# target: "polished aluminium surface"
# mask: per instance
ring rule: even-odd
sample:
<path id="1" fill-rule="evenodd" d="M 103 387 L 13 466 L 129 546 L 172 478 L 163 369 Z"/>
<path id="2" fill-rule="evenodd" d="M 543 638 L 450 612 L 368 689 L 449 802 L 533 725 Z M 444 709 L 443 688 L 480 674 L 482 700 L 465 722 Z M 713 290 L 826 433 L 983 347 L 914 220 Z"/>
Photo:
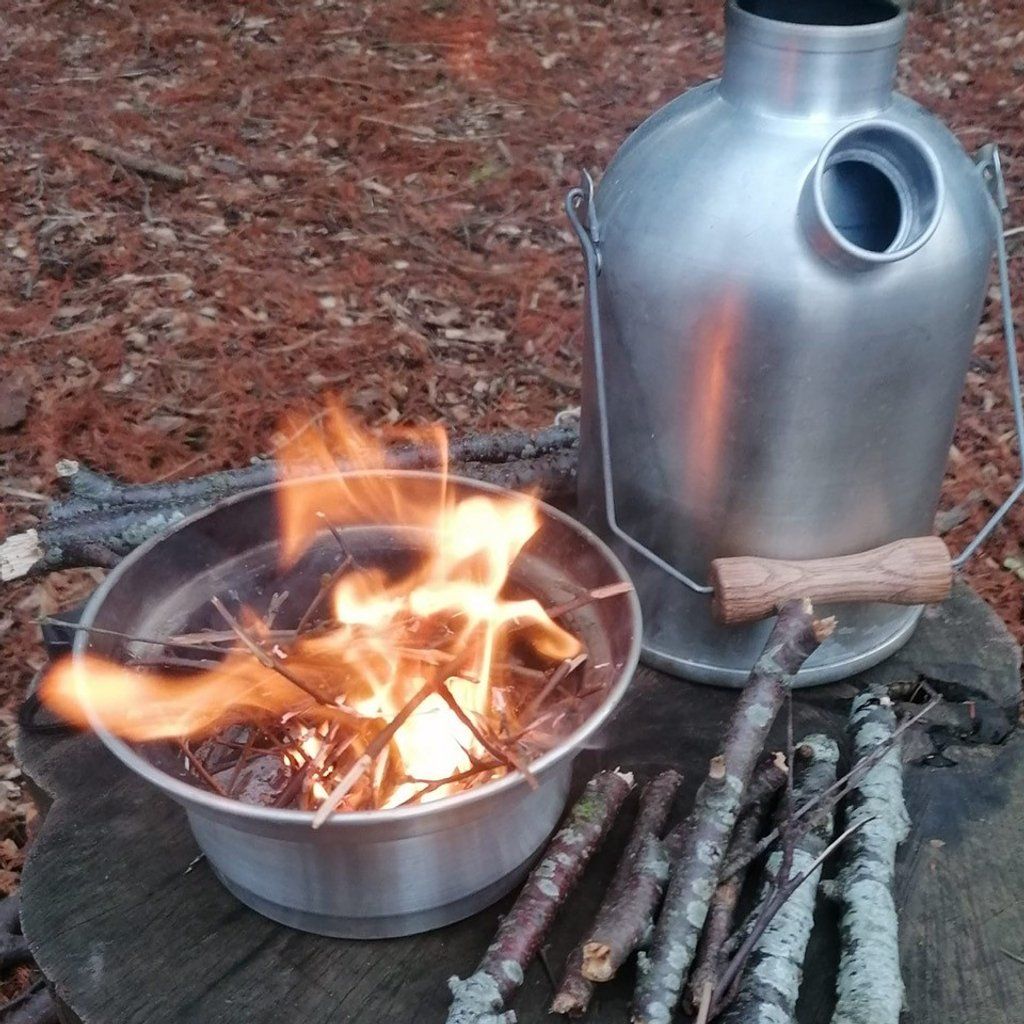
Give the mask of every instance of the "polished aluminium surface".
<path id="1" fill-rule="evenodd" d="M 885 2 L 733 0 L 728 4 L 724 77 L 687 92 L 653 115 L 624 144 L 603 178 L 593 203 L 595 273 L 585 366 L 580 481 L 581 513 L 621 554 L 637 585 L 645 612 L 644 658 L 658 667 L 707 682 L 740 686 L 763 643 L 769 624 L 724 628 L 714 623 L 705 591 L 709 561 L 730 554 L 810 559 L 856 552 L 930 531 L 998 229 L 997 213 L 978 169 L 949 131 L 930 113 L 892 90 L 905 16 Z M 879 661 L 907 639 L 921 610 L 883 605 L 848 605 L 824 610 L 839 615 L 839 630 L 798 677 L 801 685 L 832 681 Z M 620 532 L 613 527 L 605 499 L 594 344 L 598 332 L 603 343 L 610 448 Z M 620 536 L 637 538 L 676 573 L 667 572 Z"/>
<path id="2" fill-rule="evenodd" d="M 93 714 L 92 723 L 101 740 L 121 761 L 184 807 L 195 837 L 217 875 L 240 900 L 266 916 L 298 928 L 329 935 L 364 938 L 409 934 L 455 921 L 495 901 L 517 883 L 559 819 L 568 794 L 573 760 L 621 699 L 639 657 L 639 604 L 633 591 L 580 608 L 567 623 L 584 638 L 590 657 L 583 667 L 585 687 L 604 685 L 606 698 L 575 732 L 530 766 L 540 786 L 534 790 L 517 774 L 426 806 L 333 815 L 318 831 L 311 830 L 312 812 L 252 806 L 201 789 L 186 780 L 179 759 L 149 748 L 144 752 L 111 734 Z M 271 592 L 287 587 L 300 610 L 309 601 L 322 575 L 338 558 L 332 537 L 283 578 L 277 564 L 275 487 L 244 493 L 188 520 L 129 555 L 108 577 L 88 604 L 81 623 L 140 636 L 167 636 L 216 624 L 209 612 L 209 597 L 233 589 L 257 607 L 265 606 Z M 583 589 L 628 579 L 622 565 L 588 529 L 553 508 L 541 504 L 542 527 L 515 562 L 511 579 L 545 602 L 557 603 Z M 356 557 L 406 542 L 401 523 L 343 530 L 342 535 Z M 94 652 L 116 660 L 158 651 L 147 645 L 82 631 L 75 640 L 75 657 Z M 453 478 L 450 485 L 472 493 L 498 493 L 492 486 Z M 388 474 L 437 489 L 434 474 L 409 472 Z"/>

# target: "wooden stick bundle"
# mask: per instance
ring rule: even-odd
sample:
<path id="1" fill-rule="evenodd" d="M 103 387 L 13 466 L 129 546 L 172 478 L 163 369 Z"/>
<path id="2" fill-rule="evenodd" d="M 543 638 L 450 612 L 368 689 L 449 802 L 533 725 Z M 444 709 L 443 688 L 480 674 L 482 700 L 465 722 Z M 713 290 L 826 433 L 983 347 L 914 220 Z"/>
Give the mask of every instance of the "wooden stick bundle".
<path id="1" fill-rule="evenodd" d="M 671 1024 L 705 921 L 709 903 L 718 883 L 723 859 L 755 765 L 794 675 L 834 628 L 834 620 L 814 621 L 810 601 L 791 602 L 783 606 L 762 655 L 755 665 L 735 711 L 721 754 L 712 759 L 708 776 L 698 792 L 695 805 L 687 821 L 682 851 L 673 866 L 671 878 L 649 953 L 641 954 L 640 971 L 633 1007 L 633 1024 Z"/>

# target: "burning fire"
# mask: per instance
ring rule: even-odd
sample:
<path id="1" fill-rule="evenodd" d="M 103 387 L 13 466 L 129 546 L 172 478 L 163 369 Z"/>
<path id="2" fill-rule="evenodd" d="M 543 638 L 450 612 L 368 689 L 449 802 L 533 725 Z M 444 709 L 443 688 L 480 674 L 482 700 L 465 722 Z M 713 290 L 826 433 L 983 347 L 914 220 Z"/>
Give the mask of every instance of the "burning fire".
<path id="1" fill-rule="evenodd" d="M 238 753 L 228 781 L 203 754 L 218 747 L 278 757 L 300 806 L 317 807 L 319 821 L 336 808 L 392 807 L 414 800 L 433 800 L 497 775 L 517 764 L 507 737 L 524 724 L 517 718 L 536 693 L 520 693 L 509 679 L 511 653 L 525 649 L 534 665 L 552 666 L 582 657 L 580 642 L 554 621 L 534 598 L 505 595 L 510 567 L 541 523 L 535 501 L 522 495 L 466 495 L 447 481 L 444 434 L 405 436 L 410 452 L 433 448 L 443 471 L 431 478 L 376 472 L 389 465 L 389 449 L 355 426 L 340 409 L 331 408 L 318 429 L 297 430 L 279 457 L 286 485 L 279 489 L 281 567 L 292 568 L 313 545 L 339 541 L 339 565 L 307 609 L 298 609 L 291 629 L 266 624 L 252 608 L 232 611 L 213 599 L 228 628 L 173 640 L 175 649 L 194 641 L 225 650 L 217 665 L 180 675 L 116 665 L 92 656 L 60 662 L 43 682 L 42 698 L 64 718 L 87 725 L 89 708 L 109 730 L 131 741 L 181 741 L 190 767 L 224 792 L 245 775 L 244 753 Z M 347 548 L 345 528 L 382 522 L 413 529 L 416 540 L 415 566 L 395 577 L 378 566 L 362 565 Z M 339 473 L 338 463 L 357 472 Z"/>

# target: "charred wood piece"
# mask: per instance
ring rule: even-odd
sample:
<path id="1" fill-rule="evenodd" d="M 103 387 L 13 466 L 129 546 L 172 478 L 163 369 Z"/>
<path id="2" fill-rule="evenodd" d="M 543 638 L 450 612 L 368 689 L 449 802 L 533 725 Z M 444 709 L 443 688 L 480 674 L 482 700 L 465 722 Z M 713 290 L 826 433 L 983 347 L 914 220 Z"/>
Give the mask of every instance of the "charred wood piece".
<path id="1" fill-rule="evenodd" d="M 57 467 L 71 496 L 50 506 L 47 519 L 33 528 L 0 541 L 0 582 L 63 569 L 87 566 L 109 567 L 147 540 L 222 499 L 278 480 L 278 464 L 265 459 L 243 468 L 212 473 L 176 482 L 127 485 L 65 459 Z M 553 427 L 534 433 L 516 431 L 471 435 L 453 440 L 448 454 L 451 473 L 515 490 L 528 489 L 543 499 L 558 503 L 570 499 L 575 490 L 578 432 L 572 427 Z M 386 466 L 399 469 L 437 468 L 439 455 L 436 448 L 406 444 L 390 450 Z"/>

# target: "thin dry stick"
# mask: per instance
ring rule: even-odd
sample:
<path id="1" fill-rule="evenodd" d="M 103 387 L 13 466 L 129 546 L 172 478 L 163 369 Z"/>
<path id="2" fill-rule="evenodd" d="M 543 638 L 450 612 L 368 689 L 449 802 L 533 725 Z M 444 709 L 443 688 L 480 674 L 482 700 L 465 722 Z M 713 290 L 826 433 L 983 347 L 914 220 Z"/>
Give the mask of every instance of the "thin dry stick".
<path id="1" fill-rule="evenodd" d="M 596 601 L 619 595 L 633 590 L 633 584 L 627 581 L 609 584 L 586 591 L 558 605 L 553 606 L 545 610 L 549 618 L 558 618 L 562 616 Z"/>
<path id="2" fill-rule="evenodd" d="M 879 762 L 908 729 L 927 716 L 942 699 L 936 696 L 918 713 L 901 723 L 888 739 L 881 742 L 824 792 L 801 805 L 792 815 L 792 822 L 800 822 L 801 831 L 813 827 L 826 815 L 855 787 L 866 772 Z M 768 849 L 779 837 L 781 829 L 775 826 L 757 844 L 735 858 L 729 858 L 722 871 L 722 878 L 727 879 L 745 868 Z"/>
<path id="3" fill-rule="evenodd" d="M 588 653 L 582 652 L 573 657 L 563 660 L 555 669 L 543 687 L 522 712 L 520 719 L 530 722 L 534 719 L 539 708 L 543 706 L 549 696 L 572 672 L 586 661 Z"/>
<path id="4" fill-rule="evenodd" d="M 276 672 L 322 705 L 336 707 L 308 683 L 296 675 L 278 659 L 264 649 L 250 637 L 238 621 L 228 610 L 219 597 L 215 595 L 211 599 L 211 603 L 225 620 L 245 647 L 261 665 Z"/>
<path id="5" fill-rule="evenodd" d="M 475 972 L 466 979 L 455 977 L 448 980 L 453 999 L 446 1024 L 515 1024 L 515 1013 L 503 1010 L 509 998 L 523 982 L 525 969 L 536 954 L 559 909 L 582 875 L 585 867 L 607 832 L 633 783 L 632 775 L 616 771 L 604 771 L 592 778 L 528 879 L 512 908 L 502 921 L 495 936 Z"/>
<path id="6" fill-rule="evenodd" d="M 723 858 L 749 782 L 769 730 L 781 708 L 792 677 L 834 628 L 834 620 L 815 621 L 810 601 L 793 601 L 784 605 L 735 709 L 721 756 L 713 759 L 708 777 L 699 790 L 687 826 L 683 849 L 674 867 L 649 955 L 641 955 L 639 977 L 633 1003 L 633 1024 L 670 1024 L 681 995 L 683 982 L 693 960 L 711 896 L 719 882 Z"/>
<path id="7" fill-rule="evenodd" d="M 857 823 L 846 830 L 838 837 L 798 876 L 776 891 L 761 911 L 758 919 L 723 973 L 713 999 L 711 1015 L 715 1015 L 718 1008 L 726 998 L 740 971 L 767 927 L 784 904 L 821 866 L 828 857 L 867 824 L 866 820 Z"/>
<path id="8" fill-rule="evenodd" d="M 317 810 L 312 823 L 314 829 L 321 827 L 356 783 L 364 776 L 376 759 L 388 746 L 395 734 L 415 711 L 432 693 L 436 692 L 438 684 L 436 680 L 428 680 L 403 707 L 393 719 L 372 738 L 365 751 L 321 804 Z"/>
<path id="9" fill-rule="evenodd" d="M 77 140 L 79 148 L 100 158 L 141 175 L 147 176 L 179 186 L 187 184 L 189 180 L 188 171 L 146 155 L 138 154 L 89 138 L 80 138 Z"/>
<path id="10" fill-rule="evenodd" d="M 52 625 L 103 636 L 108 636 L 131 642 L 145 643 L 163 647 L 182 648 L 223 655 L 223 649 L 210 644 L 191 642 L 178 642 L 175 638 L 165 639 L 160 639 L 124 633 L 119 631 L 78 623 L 51 617 L 40 620 L 40 624 Z"/>
<path id="11" fill-rule="evenodd" d="M 652 867 L 656 876 L 652 884 L 663 886 L 667 874 L 667 856 L 652 856 L 647 844 L 652 841 L 656 847 L 682 779 L 677 771 L 669 770 L 661 773 L 645 786 L 641 794 L 639 807 L 630 837 L 599 909 L 583 941 L 572 952 L 567 960 L 562 979 L 551 1006 L 551 1012 L 580 1016 L 587 1010 L 594 988 L 594 980 L 584 974 L 584 963 L 589 949 L 591 960 L 601 960 L 601 950 L 593 948 L 597 944 L 606 949 L 612 937 L 622 931 L 621 921 L 637 898 L 637 890 L 644 885 Z"/>

